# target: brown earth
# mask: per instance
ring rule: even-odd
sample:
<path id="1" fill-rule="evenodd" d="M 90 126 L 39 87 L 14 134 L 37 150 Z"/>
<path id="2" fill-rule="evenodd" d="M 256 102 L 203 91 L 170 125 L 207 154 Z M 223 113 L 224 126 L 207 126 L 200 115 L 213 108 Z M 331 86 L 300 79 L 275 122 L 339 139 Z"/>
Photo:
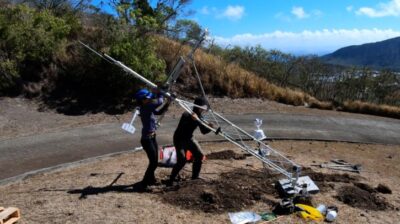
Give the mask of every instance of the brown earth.
<path id="1" fill-rule="evenodd" d="M 23 180 L 0 186 L 0 206 L 15 206 L 21 209 L 23 219 L 18 223 L 228 223 L 229 219 L 227 213 L 248 210 L 260 213 L 272 211 L 280 199 L 274 185 L 276 180 L 283 177 L 266 169 L 256 159 L 241 152 L 228 143 L 202 143 L 203 148 L 207 155 L 202 172 L 203 180 L 189 180 L 191 170 L 189 163 L 182 172 L 180 185 L 174 187 L 156 186 L 146 193 L 135 192 L 135 185 L 141 178 L 148 163 L 144 152 L 130 153 L 109 157 L 59 170 L 30 176 Z M 339 211 L 336 223 L 396 223 L 400 218 L 400 186 L 400 146 L 376 145 L 299 141 L 274 141 L 269 144 L 303 167 L 303 174 L 311 177 L 320 188 L 321 192 L 313 196 L 311 202 L 315 206 L 321 203 L 338 207 Z M 120 122 L 120 120 L 129 120 L 130 113 L 119 115 L 110 115 L 102 113 L 77 116 L 66 116 L 47 109 L 41 103 L 20 98 L 0 98 L 0 141 L 18 136 L 30 135 L 102 123 Z M 340 112 L 316 110 L 301 106 L 297 107 L 256 99 L 243 99 L 211 98 L 211 104 L 215 110 L 227 114 L 258 113 L 276 113 L 309 114 L 336 116 L 348 116 L 367 119 L 371 116 Z M 343 159 L 354 164 L 362 164 L 361 174 L 324 169 L 314 166 L 332 159 Z M 301 219 L 294 214 L 280 217 L 273 223 L 303 223 Z M 157 175 L 158 180 L 167 179 L 171 168 L 158 168 Z M 167 116 L 179 116 L 182 110 L 173 104 Z"/>
<path id="2" fill-rule="evenodd" d="M 338 189 L 336 198 L 346 204 L 357 208 L 371 210 L 375 211 L 376 210 L 383 210 L 392 209 L 392 205 L 389 204 L 383 196 L 382 198 L 379 194 L 372 193 L 359 187 L 357 185 L 353 186 L 344 186 Z"/>
<path id="3" fill-rule="evenodd" d="M 228 212 L 253 211 L 258 213 L 272 211 L 280 199 L 274 186 L 275 180 L 283 177 L 273 172 L 266 170 L 254 157 L 238 160 L 228 156 L 218 159 L 209 159 L 209 155 L 225 155 L 233 147 L 228 143 L 202 143 L 203 149 L 208 156 L 203 165 L 202 176 L 203 180 L 189 180 L 192 165 L 188 163 L 182 173 L 182 179 L 179 186 L 167 187 L 161 185 L 153 187 L 151 191 L 143 193 L 135 192 L 134 184 L 141 179 L 147 164 L 146 156 L 143 151 L 118 155 L 56 171 L 34 175 L 24 180 L 0 186 L 0 206 L 15 206 L 21 209 L 23 218 L 20 223 L 229 223 Z M 304 168 L 303 175 L 309 175 L 321 188 L 321 192 L 313 196 L 311 201 L 315 207 L 321 203 L 330 206 L 336 206 L 339 210 L 336 223 L 396 223 L 400 218 L 400 188 L 398 184 L 400 180 L 400 146 L 375 145 L 300 141 L 272 141 L 270 145 L 288 156 Z M 361 174 L 326 169 L 313 166 L 332 159 L 342 159 L 352 163 L 363 165 Z M 304 222 L 297 216 L 293 214 L 279 217 L 274 223 L 300 223 Z M 158 168 L 156 175 L 159 180 L 167 179 L 171 168 Z M 383 185 L 391 190 L 393 194 L 384 194 L 377 191 L 378 185 Z M 246 155 L 237 149 L 234 155 Z"/>
<path id="4" fill-rule="evenodd" d="M 213 180 L 201 180 L 185 181 L 180 184 L 179 188 L 172 192 L 162 195 L 163 201 L 170 204 L 186 209 L 197 210 L 207 213 L 222 213 L 232 211 L 239 211 L 258 202 L 265 203 L 272 206 L 276 203 L 275 201 L 267 198 L 267 196 L 273 196 L 277 197 L 277 194 L 273 184 L 277 179 L 276 174 L 274 177 L 267 175 L 263 172 L 249 169 L 239 168 L 225 173 L 221 173 L 217 179 Z"/>
<path id="5" fill-rule="evenodd" d="M 207 159 L 214 160 L 218 160 L 231 159 L 240 160 L 245 159 L 247 155 L 243 154 L 241 154 L 237 153 L 232 150 L 223 150 L 225 151 L 215 152 L 211 153 L 207 155 Z"/>

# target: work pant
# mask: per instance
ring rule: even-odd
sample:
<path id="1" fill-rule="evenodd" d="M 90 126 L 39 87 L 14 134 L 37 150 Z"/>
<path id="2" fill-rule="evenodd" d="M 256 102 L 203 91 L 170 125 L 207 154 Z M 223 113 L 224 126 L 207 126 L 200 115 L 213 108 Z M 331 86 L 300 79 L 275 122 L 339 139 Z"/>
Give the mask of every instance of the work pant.
<path id="1" fill-rule="evenodd" d="M 147 155 L 149 162 L 148 166 L 142 181 L 143 185 L 147 186 L 156 182 L 155 174 L 154 174 L 158 164 L 158 145 L 156 140 L 156 136 L 154 133 L 154 135 L 142 137 L 141 142 L 143 148 Z"/>
<path id="2" fill-rule="evenodd" d="M 200 173 L 202 164 L 202 160 L 204 155 L 199 144 L 195 139 L 191 138 L 192 139 L 174 139 L 174 145 L 176 150 L 177 156 L 177 162 L 173 168 L 171 173 L 170 180 L 174 181 L 182 168 L 185 166 L 186 162 L 186 152 L 187 150 L 191 151 L 192 154 L 194 159 L 193 162 L 192 175 L 192 179 L 194 179 L 198 178 Z"/>

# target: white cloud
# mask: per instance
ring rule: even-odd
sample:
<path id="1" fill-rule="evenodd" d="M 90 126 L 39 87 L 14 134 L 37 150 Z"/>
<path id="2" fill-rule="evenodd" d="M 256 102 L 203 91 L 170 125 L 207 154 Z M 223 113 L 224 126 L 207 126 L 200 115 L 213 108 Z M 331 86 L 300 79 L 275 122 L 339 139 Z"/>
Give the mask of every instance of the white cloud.
<path id="1" fill-rule="evenodd" d="M 209 15 L 210 13 L 210 11 L 208 7 L 206 6 L 205 6 L 201 8 L 200 13 L 205 15 Z"/>
<path id="2" fill-rule="evenodd" d="M 214 16 L 218 14 L 218 9 L 216 7 L 212 7 L 204 6 L 199 10 L 200 14 L 207 15 L 214 15 Z"/>
<path id="3" fill-rule="evenodd" d="M 319 17 L 323 16 L 323 12 L 317 9 L 312 10 L 310 13 L 306 13 L 302 7 L 293 7 L 291 13 L 292 14 L 282 13 L 284 12 L 279 12 L 274 15 L 274 18 L 278 19 L 282 21 L 289 22 L 293 21 L 294 18 L 301 19 L 307 18 L 311 16 Z"/>
<path id="4" fill-rule="evenodd" d="M 361 15 L 363 15 L 374 18 L 378 17 L 395 16 L 400 16 L 400 0 L 391 0 L 391 1 L 384 3 L 379 3 L 375 8 L 369 7 L 363 7 L 359 8 L 356 12 L 356 14 Z"/>
<path id="5" fill-rule="evenodd" d="M 395 37 L 400 36 L 400 31 L 389 29 L 384 30 L 376 29 L 325 29 L 313 31 L 306 30 L 297 33 L 291 32 L 279 31 L 257 35 L 248 33 L 236 35 L 230 38 L 214 36 L 217 43 L 223 46 L 234 45 L 243 46 L 254 46 L 259 44 L 266 49 L 277 49 L 286 53 L 299 54 L 323 54 L 330 53 L 340 48 L 352 45 L 375 42 Z"/>
<path id="6" fill-rule="evenodd" d="M 351 5 L 349 6 L 347 6 L 346 9 L 349 13 L 350 12 L 353 10 L 353 6 Z"/>
<path id="7" fill-rule="evenodd" d="M 288 16 L 281 12 L 278 13 L 274 15 L 276 16 L 274 16 L 275 18 L 286 22 L 290 22 L 291 20 L 290 16 Z"/>
<path id="8" fill-rule="evenodd" d="M 309 17 L 310 15 L 306 13 L 302 7 L 295 7 L 297 6 L 293 7 L 291 13 L 297 17 L 299 19 L 303 19 Z"/>
<path id="9" fill-rule="evenodd" d="M 239 6 L 239 5 L 234 6 L 228 5 L 228 6 L 224 11 L 222 14 L 222 17 L 225 17 L 232 20 L 237 20 L 241 19 L 244 14 L 244 10 L 245 10 L 243 6 Z"/>
<path id="10" fill-rule="evenodd" d="M 319 10 L 313 10 L 312 13 L 313 15 L 319 17 L 323 15 L 323 12 Z"/>

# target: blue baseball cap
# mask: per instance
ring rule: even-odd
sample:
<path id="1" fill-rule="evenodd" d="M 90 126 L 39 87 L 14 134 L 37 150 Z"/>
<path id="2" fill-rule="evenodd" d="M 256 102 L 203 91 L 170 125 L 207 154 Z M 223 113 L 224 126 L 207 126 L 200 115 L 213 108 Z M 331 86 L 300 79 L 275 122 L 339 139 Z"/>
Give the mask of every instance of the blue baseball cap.
<path id="1" fill-rule="evenodd" d="M 141 89 L 137 92 L 136 92 L 135 96 L 136 100 L 150 99 L 153 98 L 153 95 L 149 90 L 145 89 Z"/>

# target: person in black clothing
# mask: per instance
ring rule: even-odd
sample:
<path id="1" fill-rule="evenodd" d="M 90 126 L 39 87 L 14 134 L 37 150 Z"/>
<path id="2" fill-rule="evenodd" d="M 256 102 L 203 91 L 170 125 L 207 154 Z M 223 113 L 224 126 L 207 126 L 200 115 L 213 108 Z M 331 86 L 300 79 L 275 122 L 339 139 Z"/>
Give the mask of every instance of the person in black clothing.
<path id="1" fill-rule="evenodd" d="M 190 150 L 194 158 L 193 162 L 192 175 L 192 179 L 198 179 L 201 169 L 202 164 L 202 160 L 204 155 L 198 142 L 193 138 L 193 133 L 198 126 L 202 134 L 208 134 L 211 130 L 206 127 L 198 120 L 202 118 L 202 113 L 207 110 L 207 101 L 202 97 L 197 97 L 194 102 L 197 106 L 193 108 L 193 113 L 184 112 L 182 115 L 177 128 L 174 133 L 173 140 L 175 147 L 177 155 L 177 162 L 173 168 L 171 173 L 170 178 L 167 182 L 167 185 L 172 185 L 180 171 L 184 167 L 186 163 L 186 151 Z M 212 127 L 212 123 L 208 125 Z"/>

